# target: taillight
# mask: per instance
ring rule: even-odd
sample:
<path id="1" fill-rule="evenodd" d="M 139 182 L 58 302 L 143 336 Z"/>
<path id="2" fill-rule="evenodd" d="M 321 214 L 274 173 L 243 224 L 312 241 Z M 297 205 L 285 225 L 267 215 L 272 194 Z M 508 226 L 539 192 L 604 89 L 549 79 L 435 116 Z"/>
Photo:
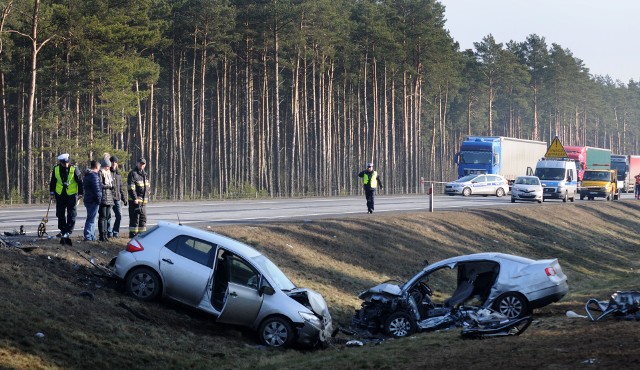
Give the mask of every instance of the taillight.
<path id="1" fill-rule="evenodd" d="M 134 239 L 127 244 L 126 250 L 131 253 L 135 252 L 142 251 L 145 249 L 143 247 L 138 240 Z"/>
<path id="2" fill-rule="evenodd" d="M 548 267 L 544 269 L 547 276 L 555 276 L 556 274 L 556 270 L 552 267 Z"/>

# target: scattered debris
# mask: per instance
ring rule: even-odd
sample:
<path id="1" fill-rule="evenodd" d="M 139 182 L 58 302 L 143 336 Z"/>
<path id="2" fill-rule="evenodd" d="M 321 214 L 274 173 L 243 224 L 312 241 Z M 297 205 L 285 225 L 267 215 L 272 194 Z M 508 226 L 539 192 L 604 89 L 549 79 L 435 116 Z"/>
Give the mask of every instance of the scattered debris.
<path id="1" fill-rule="evenodd" d="M 90 300 L 94 300 L 94 294 L 90 292 L 86 291 L 83 291 L 79 293 L 79 296 L 89 298 Z"/>
<path id="2" fill-rule="evenodd" d="M 45 334 L 41 332 L 37 332 L 35 335 L 35 337 L 40 338 L 44 338 L 45 336 Z"/>
<path id="3" fill-rule="evenodd" d="M 632 320 L 636 320 L 640 321 L 640 291 L 617 291 L 613 293 L 608 301 L 599 301 L 595 298 L 589 299 L 585 305 L 585 310 L 591 321 L 599 321 L 607 316 L 612 315 L 620 319 Z M 602 312 L 599 316 L 595 317 L 591 311 Z"/>
<path id="4" fill-rule="evenodd" d="M 567 311 L 566 314 L 567 317 L 572 318 L 588 318 L 588 316 L 579 314 L 575 313 L 577 312 L 571 311 Z"/>
<path id="5" fill-rule="evenodd" d="M 39 224 L 37 233 L 38 237 L 43 237 L 44 235 L 48 235 L 46 231 L 46 224 L 48 221 L 48 216 L 51 204 L 52 204 L 53 198 L 54 197 L 50 197 L 50 198 L 46 214 L 43 218 L 41 223 Z"/>
<path id="6" fill-rule="evenodd" d="M 360 347 L 364 345 L 365 344 L 361 341 L 357 340 L 351 340 L 347 342 L 346 341 L 346 346 L 349 347 Z"/>
<path id="7" fill-rule="evenodd" d="M 596 364 L 597 362 L 598 361 L 594 358 L 589 358 L 591 359 L 588 359 L 582 362 L 584 364 Z"/>
<path id="8" fill-rule="evenodd" d="M 117 307 L 121 307 L 125 309 L 131 313 L 136 317 L 145 321 L 149 321 L 152 322 L 154 321 L 151 317 L 129 307 L 129 306 L 122 302 L 121 302 L 116 305 Z"/>

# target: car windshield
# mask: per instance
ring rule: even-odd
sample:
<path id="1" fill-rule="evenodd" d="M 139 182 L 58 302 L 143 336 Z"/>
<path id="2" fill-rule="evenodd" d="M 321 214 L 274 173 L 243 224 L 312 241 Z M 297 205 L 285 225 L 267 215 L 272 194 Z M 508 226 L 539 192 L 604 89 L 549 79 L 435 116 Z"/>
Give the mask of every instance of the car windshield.
<path id="1" fill-rule="evenodd" d="M 541 180 L 563 180 L 564 178 L 565 168 L 536 168 L 535 175 Z"/>
<path id="2" fill-rule="evenodd" d="M 295 284 L 272 262 L 262 254 L 253 258 L 254 262 L 256 262 L 269 277 L 271 281 L 275 284 L 277 288 L 284 291 L 288 291 L 296 288 Z"/>
<path id="3" fill-rule="evenodd" d="M 472 180 L 478 176 L 474 174 L 475 175 L 468 175 L 460 178 L 454 181 L 457 182 L 467 182 Z"/>
<path id="4" fill-rule="evenodd" d="M 538 185 L 540 184 L 538 179 L 534 177 L 519 177 L 515 179 L 515 184 L 528 185 Z"/>
<path id="5" fill-rule="evenodd" d="M 460 163 L 467 164 L 491 164 L 491 158 L 492 160 L 491 152 L 483 151 L 460 151 Z"/>
<path id="6" fill-rule="evenodd" d="M 586 171 L 583 177 L 583 181 L 608 181 L 610 178 L 610 173 L 608 172 L 598 172 Z"/>

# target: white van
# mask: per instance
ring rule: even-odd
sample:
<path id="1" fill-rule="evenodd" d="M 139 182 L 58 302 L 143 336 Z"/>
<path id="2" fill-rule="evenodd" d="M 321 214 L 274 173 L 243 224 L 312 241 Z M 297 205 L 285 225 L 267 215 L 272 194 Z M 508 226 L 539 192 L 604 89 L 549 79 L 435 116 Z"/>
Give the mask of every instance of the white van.
<path id="1" fill-rule="evenodd" d="M 568 159 L 550 159 L 542 158 L 536 165 L 535 175 L 539 178 L 543 187 L 543 199 L 561 199 L 565 203 L 567 200 L 574 201 L 577 193 L 577 172 L 575 162 Z"/>

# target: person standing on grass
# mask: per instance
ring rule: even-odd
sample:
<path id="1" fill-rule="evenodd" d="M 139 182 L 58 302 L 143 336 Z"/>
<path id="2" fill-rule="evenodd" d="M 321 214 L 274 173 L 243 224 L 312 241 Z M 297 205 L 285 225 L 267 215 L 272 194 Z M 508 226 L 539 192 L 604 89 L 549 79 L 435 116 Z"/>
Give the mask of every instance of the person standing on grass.
<path id="1" fill-rule="evenodd" d="M 71 166 L 68 152 L 57 156 L 59 163 L 52 170 L 50 182 L 50 196 L 55 196 L 56 204 L 56 216 L 58 219 L 58 227 L 60 232 L 57 236 L 67 240 L 72 233 L 74 228 L 77 214 L 77 204 L 79 199 L 83 194 L 83 188 L 81 174 L 76 166 Z"/>
<path id="2" fill-rule="evenodd" d="M 146 205 L 148 202 L 150 194 L 150 185 L 149 178 L 145 170 L 147 162 L 144 158 L 140 158 L 137 162 L 136 168 L 131 171 L 128 176 L 127 184 L 129 199 L 129 237 L 132 238 L 139 233 L 146 231 L 146 223 L 147 219 L 146 214 Z"/>
<path id="3" fill-rule="evenodd" d="M 113 196 L 114 200 L 113 211 L 115 218 L 115 220 L 112 225 L 111 217 L 108 218 L 107 223 L 107 234 L 109 238 L 118 238 L 122 216 L 122 202 L 124 202 L 124 206 L 127 206 L 127 195 L 122 185 L 122 177 L 119 170 L 118 159 L 115 155 L 109 158 L 112 167 L 110 168 L 113 180 Z"/>
<path id="4" fill-rule="evenodd" d="M 99 210 L 98 222 L 99 236 L 99 241 L 108 241 L 107 229 L 108 229 L 107 221 L 111 214 L 111 209 L 114 204 L 113 195 L 113 180 L 110 169 L 111 165 L 108 154 L 106 154 L 100 162 L 101 168 L 99 172 L 103 190 Z"/>
<path id="5" fill-rule="evenodd" d="M 373 168 L 373 163 L 368 163 L 366 169 L 362 171 L 357 175 L 363 179 L 363 183 L 367 205 L 368 213 L 372 213 L 374 210 L 374 198 L 376 189 L 378 186 L 383 190 L 383 185 L 381 180 L 377 172 Z"/>
<path id="6" fill-rule="evenodd" d="M 84 203 L 87 214 L 83 233 L 85 241 L 96 241 L 95 228 L 96 220 L 102 196 L 102 182 L 99 174 L 100 166 L 98 161 L 92 160 L 90 163 L 90 167 L 83 178 L 84 198 Z"/>

